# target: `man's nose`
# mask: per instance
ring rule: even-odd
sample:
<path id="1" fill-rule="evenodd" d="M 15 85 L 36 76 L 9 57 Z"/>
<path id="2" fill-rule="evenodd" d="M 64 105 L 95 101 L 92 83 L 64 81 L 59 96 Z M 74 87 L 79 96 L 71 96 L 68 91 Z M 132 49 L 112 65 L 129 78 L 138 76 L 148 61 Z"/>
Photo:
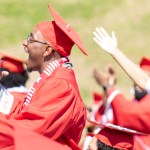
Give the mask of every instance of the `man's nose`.
<path id="1" fill-rule="evenodd" d="M 22 43 L 23 46 L 27 46 L 27 40 L 24 40 Z"/>

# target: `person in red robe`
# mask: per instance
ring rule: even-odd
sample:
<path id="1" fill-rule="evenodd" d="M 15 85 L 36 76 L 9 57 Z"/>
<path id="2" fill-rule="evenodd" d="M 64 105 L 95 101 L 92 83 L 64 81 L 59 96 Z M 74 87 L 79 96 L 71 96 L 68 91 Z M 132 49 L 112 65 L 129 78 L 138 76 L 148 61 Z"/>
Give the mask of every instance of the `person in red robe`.
<path id="1" fill-rule="evenodd" d="M 80 140 L 83 128 L 84 128 L 86 119 L 86 113 L 84 104 L 80 95 L 74 72 L 72 68 L 72 65 L 68 57 L 70 55 L 73 45 L 76 44 L 83 53 L 86 54 L 84 47 L 79 37 L 76 32 L 72 29 L 70 25 L 64 21 L 56 11 L 49 5 L 49 9 L 55 21 L 45 21 L 38 24 L 33 30 L 30 34 L 27 39 L 23 44 L 25 50 L 29 56 L 26 60 L 25 63 L 29 72 L 37 71 L 41 74 L 30 89 L 25 100 L 22 104 L 18 105 L 18 108 L 15 116 L 12 117 L 8 115 L 7 118 L 2 118 L 4 122 L 8 122 L 12 124 L 17 124 L 22 127 L 26 129 L 31 130 L 43 135 L 64 145 L 74 150 L 79 150 L 78 144 Z M 5 143 L 5 147 L 0 146 L 0 148 L 7 148 L 7 144 L 12 147 L 15 143 L 6 138 L 1 142 Z M 11 105 L 8 100 L 5 104 L 3 109 L 10 109 Z M 3 131 L 0 127 L 0 134 L 8 133 L 3 125 Z M 6 73 L 5 71 L 0 74 Z"/>
<path id="2" fill-rule="evenodd" d="M 150 112 L 149 108 L 150 104 L 149 99 L 150 101 L 150 95 L 145 91 L 141 89 L 135 84 L 134 85 L 135 97 L 132 101 L 127 99 L 124 95 L 120 93 L 120 91 L 115 89 L 113 84 L 111 85 L 109 81 L 113 79 L 112 75 L 109 76 L 107 73 L 102 73 L 97 71 L 97 77 L 96 75 L 99 85 L 100 85 L 104 88 L 105 86 L 105 91 L 107 98 L 107 102 L 106 109 L 107 109 L 112 106 L 113 114 L 113 123 L 117 125 L 122 126 L 133 129 L 138 131 L 143 132 L 148 134 L 148 136 L 134 136 L 134 142 L 135 140 L 134 149 L 137 150 L 144 150 L 150 148 L 150 124 L 148 120 L 150 116 Z M 140 66 L 149 76 L 150 72 L 150 59 L 143 57 L 140 63 Z M 108 78 L 107 79 L 107 80 L 104 79 Z M 111 82 L 114 83 L 116 82 Z"/>
<path id="3" fill-rule="evenodd" d="M 14 102 L 12 107 L 9 113 L 9 115 L 14 115 L 13 113 L 17 107 L 18 104 L 22 102 L 20 101 L 23 100 L 23 96 L 25 98 L 27 96 L 28 90 L 26 86 L 26 84 L 28 80 L 28 73 L 25 67 L 24 66 L 24 61 L 15 57 L 9 55 L 4 53 L 0 52 L 0 58 L 1 56 L 0 65 L 0 71 L 8 71 L 9 73 L 10 74 L 4 77 L 0 80 L 0 84 L 5 88 L 6 88 L 8 92 L 12 94 L 14 98 Z M 2 112 L 1 112 L 2 114 L 4 113 Z"/>
<path id="4" fill-rule="evenodd" d="M 117 39 L 115 35 L 115 32 L 113 31 L 111 36 L 106 32 L 104 28 L 100 27 L 97 27 L 94 32 L 93 31 L 94 36 L 93 38 L 96 43 L 105 51 L 109 54 L 111 55 L 127 74 L 141 89 L 146 90 L 150 95 L 150 77 L 139 67 L 135 64 L 118 48 L 118 44 Z"/>

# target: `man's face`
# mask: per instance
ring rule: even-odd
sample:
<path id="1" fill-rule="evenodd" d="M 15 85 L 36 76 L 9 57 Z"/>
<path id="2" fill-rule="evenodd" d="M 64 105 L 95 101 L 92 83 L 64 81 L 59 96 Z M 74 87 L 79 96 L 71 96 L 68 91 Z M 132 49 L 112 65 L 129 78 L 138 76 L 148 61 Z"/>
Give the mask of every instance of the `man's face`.
<path id="1" fill-rule="evenodd" d="M 48 45 L 45 40 L 41 33 L 36 29 L 34 29 L 30 34 L 27 39 L 23 44 L 25 51 L 28 55 L 27 59 L 26 59 L 25 63 L 27 66 L 27 70 L 30 72 L 34 71 L 38 71 L 40 72 L 42 68 L 44 62 L 44 58 L 43 55 L 45 50 L 48 46 Z"/>

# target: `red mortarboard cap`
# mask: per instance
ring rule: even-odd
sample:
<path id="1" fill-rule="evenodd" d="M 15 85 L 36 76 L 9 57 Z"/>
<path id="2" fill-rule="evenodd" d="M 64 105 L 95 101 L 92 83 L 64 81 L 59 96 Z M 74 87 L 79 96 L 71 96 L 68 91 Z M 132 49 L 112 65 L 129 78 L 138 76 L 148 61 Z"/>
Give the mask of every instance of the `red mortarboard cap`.
<path id="1" fill-rule="evenodd" d="M 133 136 L 134 135 L 136 134 L 141 135 L 146 135 L 146 134 L 133 130 L 119 126 L 108 123 L 101 123 L 94 121 L 88 121 L 92 123 L 100 126 L 104 128 L 102 129 L 101 129 L 99 133 L 95 135 L 96 138 L 103 143 L 114 148 L 122 149 L 127 150 L 132 150 L 134 145 Z"/>
<path id="2" fill-rule="evenodd" d="M 132 134 L 131 134 L 124 132 L 116 130 L 115 130 L 108 128 L 103 128 L 99 133 L 95 135 L 96 138 L 103 143 L 114 148 L 122 149 L 126 150 L 130 149 L 129 150 L 133 149 L 134 141 L 133 143 L 133 138 Z"/>
<path id="3" fill-rule="evenodd" d="M 146 71 L 150 72 L 150 59 L 145 57 L 143 57 L 140 62 L 140 67 L 144 70 L 148 70 Z"/>
<path id="4" fill-rule="evenodd" d="M 70 55 L 71 51 L 72 48 L 75 43 L 83 53 L 87 55 L 87 54 L 78 34 L 71 28 L 69 24 L 65 22 L 63 18 L 49 5 L 48 6 L 50 11 L 54 19 L 54 21 L 48 22 L 43 22 L 39 23 L 36 27 L 42 34 L 45 38 L 51 45 L 54 49 L 58 51 L 62 56 L 66 56 Z"/>
<path id="5" fill-rule="evenodd" d="M 21 73 L 24 71 L 24 66 L 23 65 L 24 61 L 20 59 L 10 56 L 1 52 L 0 53 L 0 58 L 1 56 L 0 65 L 1 68 L 5 68 L 9 70 L 10 72 Z"/>

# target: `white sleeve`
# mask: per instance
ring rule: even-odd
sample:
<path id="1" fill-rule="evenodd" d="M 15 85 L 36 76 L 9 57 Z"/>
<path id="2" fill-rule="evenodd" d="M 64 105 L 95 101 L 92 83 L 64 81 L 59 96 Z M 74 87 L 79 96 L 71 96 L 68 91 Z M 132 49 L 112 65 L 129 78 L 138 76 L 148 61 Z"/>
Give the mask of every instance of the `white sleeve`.
<path id="1" fill-rule="evenodd" d="M 104 113 L 102 116 L 102 118 L 103 122 L 108 123 L 106 122 L 111 122 L 113 119 L 113 110 L 111 106 L 112 101 L 114 100 L 115 96 L 116 96 L 121 92 L 118 90 L 114 90 L 116 91 L 113 91 L 110 95 L 107 100 L 107 103 L 105 108 Z"/>
<path id="2" fill-rule="evenodd" d="M 1 102 L 1 98 L 5 89 L 2 85 L 1 83 L 0 86 L 0 100 Z"/>
<path id="3" fill-rule="evenodd" d="M 10 94 L 0 83 L 0 112 L 4 114 L 9 114 L 11 110 L 14 100 L 14 98 L 12 94 Z"/>
<path id="4" fill-rule="evenodd" d="M 150 93 L 150 79 L 149 79 L 146 84 L 146 90 L 149 95 Z"/>

